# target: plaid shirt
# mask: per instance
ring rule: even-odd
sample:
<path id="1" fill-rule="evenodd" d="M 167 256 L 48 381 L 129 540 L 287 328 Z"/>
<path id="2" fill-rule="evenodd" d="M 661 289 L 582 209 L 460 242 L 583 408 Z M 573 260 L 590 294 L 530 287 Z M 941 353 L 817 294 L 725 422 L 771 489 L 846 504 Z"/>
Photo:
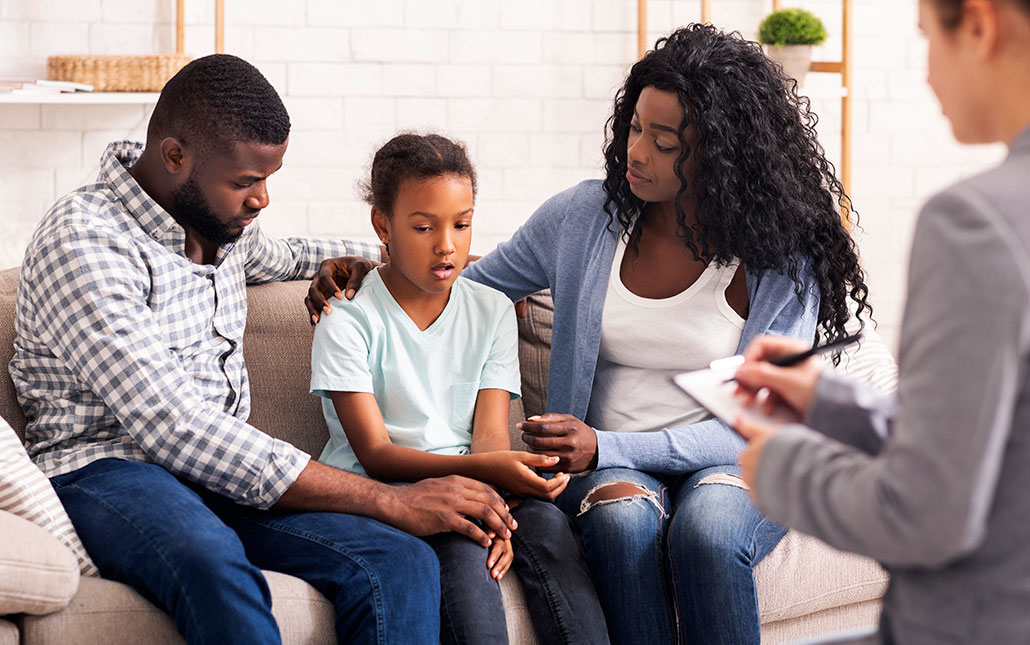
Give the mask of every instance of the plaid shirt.
<path id="1" fill-rule="evenodd" d="M 15 353 L 9 368 L 27 418 L 26 443 L 35 463 L 50 477 L 70 472 L 102 458 L 148 461 L 239 502 L 261 508 L 272 506 L 293 483 L 310 459 L 304 452 L 245 423 L 250 411 L 249 388 L 242 347 L 247 310 L 246 283 L 311 278 L 324 258 L 345 255 L 380 256 L 377 247 L 361 243 L 269 238 L 252 224 L 235 244 L 222 246 L 215 266 L 193 263 L 184 256 L 185 230 L 137 184 L 125 169 L 141 155 L 143 144 L 126 141 L 112 143 L 103 155 L 98 181 L 62 197 L 41 221 L 25 254 L 17 296 Z"/>

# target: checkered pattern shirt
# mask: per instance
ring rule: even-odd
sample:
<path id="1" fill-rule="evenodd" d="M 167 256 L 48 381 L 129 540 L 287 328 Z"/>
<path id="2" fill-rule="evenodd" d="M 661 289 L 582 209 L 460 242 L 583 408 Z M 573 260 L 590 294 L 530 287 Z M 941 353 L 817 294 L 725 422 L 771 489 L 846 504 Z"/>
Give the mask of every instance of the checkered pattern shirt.
<path id="1" fill-rule="evenodd" d="M 260 508 L 270 507 L 291 486 L 310 459 L 305 453 L 248 425 L 249 389 L 242 347 L 247 310 L 246 284 L 311 278 L 324 258 L 347 255 L 379 258 L 378 247 L 362 243 L 270 238 L 252 224 L 234 244 L 221 247 L 215 265 L 195 264 L 184 256 L 185 230 L 139 186 L 126 170 L 141 155 L 143 144 L 126 141 L 112 143 L 104 153 L 97 182 L 66 195 L 47 213 L 35 232 L 22 265 L 17 299 L 15 353 L 9 368 L 27 418 L 26 443 L 33 460 L 49 477 L 71 472 L 103 457 L 152 462 L 239 502 Z"/>

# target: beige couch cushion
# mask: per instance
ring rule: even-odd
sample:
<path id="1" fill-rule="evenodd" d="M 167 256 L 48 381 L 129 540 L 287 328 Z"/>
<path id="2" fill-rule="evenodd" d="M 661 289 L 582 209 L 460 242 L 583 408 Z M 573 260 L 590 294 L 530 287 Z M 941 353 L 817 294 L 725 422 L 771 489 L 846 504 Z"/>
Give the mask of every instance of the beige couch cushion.
<path id="1" fill-rule="evenodd" d="M 886 590 L 888 575 L 875 561 L 865 557 L 836 550 L 816 538 L 790 530 L 776 547 L 754 570 L 758 590 L 760 616 L 763 623 L 786 620 L 828 609 L 880 598 Z"/>
<path id="2" fill-rule="evenodd" d="M 59 643 L 63 645 L 124 644 L 146 643 L 150 645 L 180 644 L 184 642 L 169 616 L 155 607 L 126 585 L 97 578 L 83 578 L 80 592 L 63 611 L 43 617 L 26 617 L 22 622 L 22 636 L 24 645 L 39 643 Z M 334 613 L 332 605 L 310 585 L 296 578 L 278 573 L 265 571 L 265 575 L 273 596 L 273 612 L 285 644 L 335 643 Z"/>
<path id="3" fill-rule="evenodd" d="M 299 281 L 252 286 L 248 290 L 249 311 L 244 339 L 244 355 L 250 381 L 251 399 L 250 424 L 294 445 L 317 458 L 328 439 L 328 432 L 318 398 L 307 393 L 310 380 L 310 353 L 312 329 L 307 320 L 303 301 L 309 282 Z"/>
<path id="4" fill-rule="evenodd" d="M 7 367 L 13 355 L 13 344 L 15 336 L 14 327 L 14 315 L 17 283 L 19 272 L 18 267 L 6 270 L 0 271 L 0 366 L 3 370 L 3 376 L 0 380 L 0 416 L 8 422 L 21 437 L 23 433 L 25 424 L 24 414 L 17 402 L 15 390 L 7 371 Z"/>
<path id="5" fill-rule="evenodd" d="M 0 615 L 21 613 L 44 614 L 60 610 L 67 605 L 78 589 L 80 577 L 78 563 L 71 551 L 43 529 L 30 521 L 0 510 L 0 536 L 4 537 L 0 551 Z"/>

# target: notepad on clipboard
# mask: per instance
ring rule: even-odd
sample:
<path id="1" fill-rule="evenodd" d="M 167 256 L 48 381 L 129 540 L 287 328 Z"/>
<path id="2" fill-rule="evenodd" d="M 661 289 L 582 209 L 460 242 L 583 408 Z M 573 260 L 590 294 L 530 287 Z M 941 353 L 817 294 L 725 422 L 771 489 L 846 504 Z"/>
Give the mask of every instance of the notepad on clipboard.
<path id="1" fill-rule="evenodd" d="M 795 423 L 800 419 L 790 410 L 781 406 L 776 407 L 770 415 L 761 408 L 765 397 L 762 393 L 752 406 L 745 406 L 742 398 L 734 395 L 738 386 L 732 378 L 736 370 L 743 362 L 743 356 L 733 356 L 728 358 L 712 361 L 709 368 L 679 374 L 672 378 L 676 385 L 717 418 L 732 426 L 740 414 L 746 414 L 755 421 L 774 424 Z"/>

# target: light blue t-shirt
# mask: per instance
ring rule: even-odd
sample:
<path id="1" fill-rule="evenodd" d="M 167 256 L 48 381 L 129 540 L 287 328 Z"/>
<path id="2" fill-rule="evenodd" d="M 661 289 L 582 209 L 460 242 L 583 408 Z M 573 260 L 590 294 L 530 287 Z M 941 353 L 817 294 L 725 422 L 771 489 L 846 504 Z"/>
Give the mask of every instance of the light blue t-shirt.
<path id="1" fill-rule="evenodd" d="M 322 316 L 315 329 L 312 350 L 311 393 L 320 396 L 331 438 L 319 458 L 323 463 L 360 474 L 365 474 L 348 441 L 328 393 L 333 391 L 373 393 L 392 443 L 437 454 L 468 454 L 471 445 L 473 413 L 479 389 L 502 389 L 519 398 L 521 386 L 517 352 L 517 327 L 511 301 L 498 291 L 459 277 L 452 286 L 447 306 L 430 327 L 420 330 L 391 295 L 377 269 L 368 274 L 353 301 L 331 299 L 332 315 Z"/>

